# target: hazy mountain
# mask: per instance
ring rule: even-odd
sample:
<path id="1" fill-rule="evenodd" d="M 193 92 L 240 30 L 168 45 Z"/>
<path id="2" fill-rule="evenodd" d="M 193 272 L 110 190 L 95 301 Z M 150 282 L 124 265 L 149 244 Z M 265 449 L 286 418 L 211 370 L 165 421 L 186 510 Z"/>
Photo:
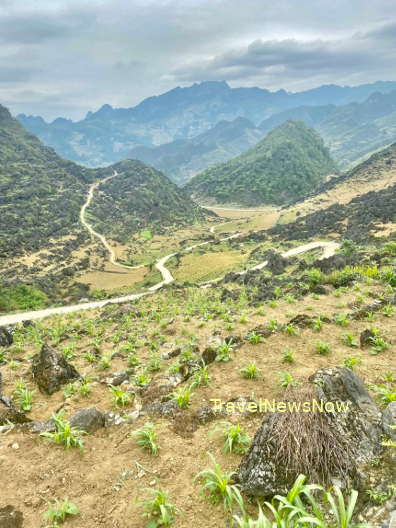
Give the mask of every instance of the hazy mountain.
<path id="1" fill-rule="evenodd" d="M 380 82 L 353 87 L 345 87 L 329 85 L 298 93 L 291 93 L 281 90 L 274 92 L 258 88 L 230 88 L 226 82 L 202 82 L 185 88 L 178 87 L 162 95 L 148 98 L 135 107 L 129 108 L 113 108 L 109 105 L 104 105 L 96 113 L 89 112 L 83 121 L 75 122 L 60 118 L 48 124 L 39 117 L 20 115 L 19 119 L 27 128 L 64 157 L 91 166 L 99 166 L 115 162 L 128 157 L 135 146 L 153 147 L 178 140 L 184 140 L 196 137 L 212 128 L 221 121 L 232 121 L 239 117 L 244 117 L 256 125 L 272 115 L 288 109 L 307 105 L 312 106 L 334 104 L 338 105 L 364 101 L 371 93 L 378 92 L 386 93 L 396 89 L 396 82 Z"/>
<path id="2" fill-rule="evenodd" d="M 340 106 L 330 105 L 314 107 L 303 106 L 288 110 L 274 115 L 262 122 L 259 127 L 266 134 L 276 126 L 289 119 L 302 119 L 306 124 L 314 127 L 320 134 L 329 148 L 330 152 L 341 168 L 348 168 L 351 164 L 392 143 L 396 140 L 396 90 L 389 93 L 383 93 L 377 92 L 371 95 L 364 101 L 359 103 L 355 102 Z"/>
<path id="3" fill-rule="evenodd" d="M 267 203 L 282 204 L 299 197 L 303 197 L 313 191 L 323 180 L 326 175 L 335 171 L 336 167 L 319 135 L 311 128 L 307 127 L 303 122 L 287 121 L 272 131 L 254 147 L 230 161 L 210 168 L 194 177 L 185 187 L 188 192 L 201 200 L 213 199 L 220 203 L 235 203 L 247 205 L 254 205 Z"/>
<path id="4" fill-rule="evenodd" d="M 131 151 L 130 156 L 143 161 L 166 173 L 174 181 L 179 184 L 185 183 L 199 172 L 214 164 L 226 161 L 236 156 L 254 145 L 263 135 L 262 131 L 258 129 L 246 118 L 239 117 L 232 121 L 221 121 L 209 130 L 189 140 L 179 140 L 156 147 L 136 147 Z"/>

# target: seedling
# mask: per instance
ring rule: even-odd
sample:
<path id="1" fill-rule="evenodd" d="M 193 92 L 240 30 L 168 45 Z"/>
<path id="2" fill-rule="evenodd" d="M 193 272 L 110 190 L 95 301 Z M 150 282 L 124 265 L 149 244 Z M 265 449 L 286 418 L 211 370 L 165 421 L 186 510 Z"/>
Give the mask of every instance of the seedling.
<path id="1" fill-rule="evenodd" d="M 172 395 L 172 400 L 175 401 L 180 408 L 185 408 L 189 406 L 192 395 L 191 388 L 189 387 L 180 387 L 180 388 L 173 392 Z"/>
<path id="2" fill-rule="evenodd" d="M 157 435 L 155 429 L 155 425 L 150 422 L 146 422 L 143 428 L 136 430 L 132 434 L 136 439 L 137 444 L 143 449 L 148 451 L 152 455 L 157 456 L 159 451 L 159 447 L 157 439 Z"/>
<path id="3" fill-rule="evenodd" d="M 51 522 L 51 528 L 56 528 L 59 524 L 64 522 L 67 517 L 74 516 L 78 515 L 80 512 L 77 506 L 69 501 L 67 498 L 62 501 L 55 500 L 54 502 L 50 503 L 47 512 L 43 516 L 44 520 Z"/>
<path id="4" fill-rule="evenodd" d="M 293 351 L 289 349 L 286 349 L 283 354 L 282 360 L 283 362 L 291 364 L 295 362 L 294 355 Z"/>
<path id="5" fill-rule="evenodd" d="M 221 468 L 212 455 L 209 452 L 208 455 L 212 462 L 213 468 L 204 470 L 197 474 L 194 480 L 200 480 L 203 484 L 202 489 L 203 493 L 207 492 L 211 502 L 215 504 L 222 503 L 225 510 L 230 511 L 236 501 L 236 497 L 239 491 L 236 485 L 231 484 L 233 478 L 236 472 L 225 473 Z"/>
<path id="6" fill-rule="evenodd" d="M 178 512 L 177 508 L 169 502 L 168 495 L 165 491 L 161 490 L 146 489 L 147 493 L 151 494 L 151 498 L 140 502 L 145 506 L 145 512 L 144 516 L 149 519 L 147 526 L 147 528 L 155 528 L 163 526 L 171 526 L 175 516 Z"/>
<path id="7" fill-rule="evenodd" d="M 250 363 L 240 370 L 240 371 L 242 375 L 245 379 L 257 379 L 259 376 L 260 371 L 255 363 Z"/>
<path id="8" fill-rule="evenodd" d="M 331 349 L 329 345 L 323 342 L 320 341 L 316 343 L 315 348 L 316 352 L 321 355 L 327 355 L 331 353 Z"/>
<path id="9" fill-rule="evenodd" d="M 224 452 L 229 454 L 231 453 L 244 454 L 248 450 L 251 440 L 250 436 L 245 432 L 239 424 L 235 425 L 231 423 L 227 422 L 223 422 L 211 432 L 213 434 L 220 433 L 225 441 L 223 446 Z"/>
<path id="10" fill-rule="evenodd" d="M 113 397 L 113 400 L 116 407 L 125 407 L 131 403 L 133 399 L 133 393 L 124 390 L 120 387 L 114 386 L 110 386 L 110 390 Z"/>
<path id="11" fill-rule="evenodd" d="M 286 371 L 279 371 L 277 375 L 281 377 L 278 383 L 280 387 L 286 388 L 298 385 L 298 381 L 294 379 L 294 378 L 290 372 Z"/>
<path id="12" fill-rule="evenodd" d="M 84 445 L 83 439 L 81 437 L 85 434 L 85 431 L 80 430 L 76 427 L 72 427 L 68 422 L 64 421 L 62 412 L 56 413 L 58 414 L 53 414 L 52 419 L 54 423 L 56 430 L 55 432 L 47 432 L 41 433 L 41 436 L 47 438 L 50 442 L 63 445 L 66 449 L 75 448 L 83 449 Z"/>

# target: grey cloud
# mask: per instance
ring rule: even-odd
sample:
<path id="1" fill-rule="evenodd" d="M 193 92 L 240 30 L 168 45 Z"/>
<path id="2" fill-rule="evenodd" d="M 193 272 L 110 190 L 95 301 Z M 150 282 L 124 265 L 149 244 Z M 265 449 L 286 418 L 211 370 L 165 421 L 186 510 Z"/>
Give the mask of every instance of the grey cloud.
<path id="1" fill-rule="evenodd" d="M 317 77 L 319 73 L 326 74 L 334 74 L 334 82 L 338 82 L 336 78 L 347 73 L 373 69 L 377 70 L 382 65 L 389 65 L 389 56 L 387 50 L 391 53 L 392 59 L 396 59 L 396 54 L 394 48 L 388 49 L 388 40 L 392 37 L 396 38 L 395 26 L 387 25 L 369 32 L 355 34 L 347 38 L 336 40 L 307 40 L 290 39 L 266 41 L 262 40 L 256 40 L 244 48 L 226 52 L 208 60 L 192 62 L 174 70 L 174 78 L 185 82 L 195 81 L 201 78 L 235 80 L 244 78 L 266 76 L 286 78 L 289 73 L 289 80 L 293 81 L 292 76 L 305 75 Z M 383 54 L 378 54 L 379 47 L 383 49 Z"/>
<path id="2" fill-rule="evenodd" d="M 180 84 L 206 80 L 227 80 L 233 85 L 246 86 L 257 85 L 272 89 L 284 88 L 289 90 L 304 89 L 328 82 L 357 84 L 383 78 L 394 79 L 395 39 L 395 26 L 386 22 L 394 9 L 394 0 L 331 0 L 306 0 L 302 3 L 294 0 L 278 0 L 272 3 L 261 0 L 133 0 L 37 0 L 33 2 L 2 0 L 0 11 L 0 103 L 8 104 L 13 112 L 39 113 L 50 119 L 60 116 L 78 118 L 106 103 L 116 106 L 132 106 L 145 97 L 159 94 Z"/>

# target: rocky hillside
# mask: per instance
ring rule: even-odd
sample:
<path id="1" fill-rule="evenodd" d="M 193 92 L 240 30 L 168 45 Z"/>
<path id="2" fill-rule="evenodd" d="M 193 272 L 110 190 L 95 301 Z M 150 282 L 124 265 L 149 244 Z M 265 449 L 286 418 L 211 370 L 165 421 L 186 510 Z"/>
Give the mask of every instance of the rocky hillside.
<path id="1" fill-rule="evenodd" d="M 204 220 L 207 216 L 206 212 L 195 204 L 186 193 L 171 182 L 160 172 L 145 165 L 139 161 L 127 160 L 111 166 L 120 174 L 116 178 L 112 179 L 101 185 L 89 213 L 96 230 L 107 235 L 120 242 L 124 242 L 134 233 L 147 227 L 159 233 L 172 226 L 179 228 L 184 225 Z"/>
<path id="2" fill-rule="evenodd" d="M 245 118 L 239 117 L 232 121 L 221 121 L 209 130 L 191 139 L 181 139 L 156 147 L 136 147 L 131 152 L 131 157 L 142 161 L 164 172 L 177 184 L 184 184 L 197 174 L 212 165 L 227 161 L 253 146 L 262 138 L 263 134 L 252 122 Z"/>
<path id="3" fill-rule="evenodd" d="M 361 242 L 377 236 L 387 237 L 396 232 L 396 143 L 375 154 L 352 170 L 324 184 L 319 190 L 317 194 L 304 201 L 300 202 L 285 210 L 283 214 L 284 219 L 295 220 L 274 228 L 272 232 L 279 239 L 289 239 L 302 240 L 317 236 L 336 235 Z"/>
<path id="4" fill-rule="evenodd" d="M 84 201 L 87 184 L 94 177 L 92 172 L 73 163 L 63 160 L 50 148 L 46 147 L 35 137 L 24 129 L 18 121 L 12 118 L 7 109 L 0 105 L 0 208 L 1 212 L 0 233 L 0 258 L 23 251 L 32 251 L 42 246 L 52 237 L 66 236 L 77 227 L 80 208 Z"/>
<path id="5" fill-rule="evenodd" d="M 198 136 L 212 128 L 222 120 L 232 121 L 239 117 L 247 118 L 256 125 L 273 114 L 292 108 L 305 105 L 323 105 L 334 104 L 338 105 L 364 101 L 371 94 L 375 92 L 387 93 L 396 89 L 395 82 L 381 82 L 353 87 L 329 85 L 298 93 L 291 93 L 284 90 L 273 92 L 258 88 L 231 88 L 226 82 L 204 82 L 184 88 L 178 87 L 159 96 L 149 98 L 133 108 L 113 108 L 109 105 L 105 105 L 96 112 L 89 112 L 83 121 L 75 122 L 60 118 L 48 124 L 40 117 L 22 115 L 18 116 L 22 123 L 31 131 L 65 158 L 93 167 L 109 164 L 130 157 L 131 149 L 137 146 L 151 147 L 179 140 L 186 140 Z"/>
<path id="6" fill-rule="evenodd" d="M 214 200 L 219 203 L 236 203 L 246 205 L 271 204 L 283 204 L 312 192 L 323 181 L 325 176 L 336 171 L 336 167 L 321 139 L 315 131 L 300 122 L 288 121 L 275 129 L 254 147 L 233 160 L 208 169 L 195 177 L 186 185 L 186 190 L 200 200 Z"/>

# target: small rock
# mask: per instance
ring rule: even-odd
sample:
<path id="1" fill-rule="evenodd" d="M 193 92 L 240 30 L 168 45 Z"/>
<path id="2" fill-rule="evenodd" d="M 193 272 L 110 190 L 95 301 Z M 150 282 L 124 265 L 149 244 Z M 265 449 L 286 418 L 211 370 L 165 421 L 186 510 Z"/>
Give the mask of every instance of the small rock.
<path id="1" fill-rule="evenodd" d="M 0 508 L 0 528 L 22 528 L 23 524 L 23 514 L 19 511 L 17 511 L 12 505 L 8 505 L 3 508 Z"/>
<path id="2" fill-rule="evenodd" d="M 207 346 L 202 353 L 202 359 L 206 365 L 213 363 L 215 361 L 217 354 L 217 352 L 215 348 L 211 346 Z"/>
<path id="3" fill-rule="evenodd" d="M 94 408 L 88 409 L 83 409 L 77 412 L 70 420 L 70 425 L 88 433 L 94 433 L 99 429 L 105 427 L 105 417 L 103 413 Z"/>
<path id="4" fill-rule="evenodd" d="M 5 347 L 9 346 L 13 344 L 13 338 L 14 328 L 12 327 L 7 326 L 4 326 L 0 327 L 0 346 Z"/>
<path id="5" fill-rule="evenodd" d="M 110 412 L 106 412 L 108 413 L 104 413 L 104 427 L 106 428 L 110 427 L 123 425 L 127 423 L 127 421 L 122 417 L 118 414 Z"/>
<path id="6" fill-rule="evenodd" d="M 376 337 L 376 334 L 370 329 L 365 329 L 360 335 L 360 347 L 363 348 L 372 344 L 372 340 Z"/>
<path id="7" fill-rule="evenodd" d="M 33 357 L 32 370 L 33 376 L 40 390 L 45 393 L 51 395 L 58 390 L 64 384 L 81 377 L 73 365 L 67 362 L 65 358 L 54 350 L 44 344 L 41 349 L 40 353 Z"/>
<path id="8" fill-rule="evenodd" d="M 106 384 L 115 386 L 119 386 L 120 385 L 126 381 L 129 381 L 129 378 L 131 374 L 131 370 L 122 370 L 124 371 L 119 371 L 111 374 L 103 380 Z"/>

